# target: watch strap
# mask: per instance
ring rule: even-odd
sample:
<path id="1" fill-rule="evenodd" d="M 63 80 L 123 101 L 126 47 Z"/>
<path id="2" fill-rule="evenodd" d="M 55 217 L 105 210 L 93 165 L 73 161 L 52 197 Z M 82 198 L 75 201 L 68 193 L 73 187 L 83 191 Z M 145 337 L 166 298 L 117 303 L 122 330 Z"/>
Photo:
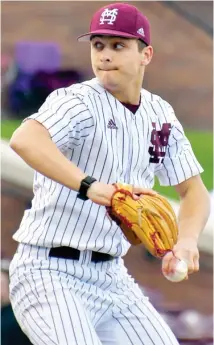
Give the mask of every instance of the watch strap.
<path id="1" fill-rule="evenodd" d="M 79 191 L 77 197 L 82 200 L 88 200 L 87 193 L 88 190 L 92 183 L 93 183 L 98 180 L 96 180 L 96 179 L 90 176 L 88 176 L 81 181 L 81 182 Z"/>

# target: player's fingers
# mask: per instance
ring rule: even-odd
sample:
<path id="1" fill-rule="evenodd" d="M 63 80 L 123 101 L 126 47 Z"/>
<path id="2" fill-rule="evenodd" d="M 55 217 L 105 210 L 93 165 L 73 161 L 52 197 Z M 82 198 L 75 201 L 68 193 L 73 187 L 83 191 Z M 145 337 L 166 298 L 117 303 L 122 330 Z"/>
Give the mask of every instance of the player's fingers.
<path id="1" fill-rule="evenodd" d="M 194 265 L 194 272 L 200 271 L 199 270 L 199 258 L 198 257 L 194 257 L 193 261 Z"/>
<path id="2" fill-rule="evenodd" d="M 170 273 L 171 265 L 171 261 L 173 260 L 174 256 L 172 252 L 167 253 L 163 258 L 162 261 L 162 269 L 163 273 L 168 274 Z"/>
<path id="3" fill-rule="evenodd" d="M 133 193 L 137 195 L 137 196 L 146 195 L 151 195 L 153 196 L 157 194 L 157 192 L 151 189 L 143 188 L 139 187 L 135 187 L 134 185 L 133 189 Z"/>
<path id="4" fill-rule="evenodd" d="M 194 263 L 192 262 L 188 264 L 188 274 L 191 274 L 195 272 L 194 265 Z"/>

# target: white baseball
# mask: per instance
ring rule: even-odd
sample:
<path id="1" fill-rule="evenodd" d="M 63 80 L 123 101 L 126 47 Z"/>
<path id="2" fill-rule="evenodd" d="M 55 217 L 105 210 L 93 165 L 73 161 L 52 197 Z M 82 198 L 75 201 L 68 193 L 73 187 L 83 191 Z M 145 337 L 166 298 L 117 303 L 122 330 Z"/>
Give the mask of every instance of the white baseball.
<path id="1" fill-rule="evenodd" d="M 167 274 L 163 273 L 166 279 L 167 279 L 172 282 L 179 282 L 183 280 L 187 277 L 188 272 L 188 268 L 187 263 L 183 260 L 179 260 L 176 266 L 176 269 L 174 273 Z"/>

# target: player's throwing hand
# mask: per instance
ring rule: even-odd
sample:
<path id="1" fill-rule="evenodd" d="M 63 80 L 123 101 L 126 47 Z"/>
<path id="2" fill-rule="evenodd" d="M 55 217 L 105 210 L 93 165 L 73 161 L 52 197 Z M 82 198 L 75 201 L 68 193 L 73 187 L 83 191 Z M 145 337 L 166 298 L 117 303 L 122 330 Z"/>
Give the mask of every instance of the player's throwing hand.
<path id="1" fill-rule="evenodd" d="M 192 239 L 185 238 L 187 239 L 180 239 L 174 247 L 171 253 L 166 254 L 164 258 L 163 259 L 162 268 L 163 270 L 166 274 L 173 273 L 175 269 L 177 261 L 177 259 L 184 260 L 188 265 L 188 274 L 190 274 L 198 271 L 199 269 L 199 253 L 197 245 L 197 241 L 195 241 L 191 238 Z"/>

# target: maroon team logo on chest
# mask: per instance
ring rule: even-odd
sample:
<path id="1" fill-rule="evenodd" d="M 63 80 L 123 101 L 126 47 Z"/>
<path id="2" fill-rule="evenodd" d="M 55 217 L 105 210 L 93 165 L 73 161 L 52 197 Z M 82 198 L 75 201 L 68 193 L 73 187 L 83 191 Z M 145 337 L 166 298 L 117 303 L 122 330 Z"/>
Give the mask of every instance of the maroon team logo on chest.
<path id="1" fill-rule="evenodd" d="M 162 163 L 166 153 L 166 148 L 168 144 L 169 137 L 171 130 L 171 124 L 169 123 L 163 123 L 162 128 L 159 130 L 156 129 L 156 123 L 154 122 L 152 123 L 153 129 L 151 133 L 151 142 L 152 146 L 150 146 L 148 151 L 150 155 L 150 158 L 149 162 L 152 163 Z"/>

